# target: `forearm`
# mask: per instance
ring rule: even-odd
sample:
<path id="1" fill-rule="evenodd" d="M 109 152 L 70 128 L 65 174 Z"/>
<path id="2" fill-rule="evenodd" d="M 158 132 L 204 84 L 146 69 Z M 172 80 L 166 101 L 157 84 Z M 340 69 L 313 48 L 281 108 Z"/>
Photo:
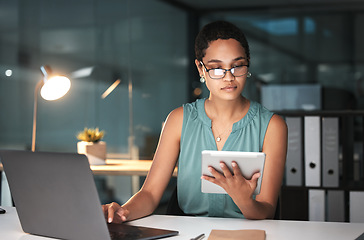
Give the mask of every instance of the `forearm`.
<path id="1" fill-rule="evenodd" d="M 270 204 L 266 202 L 261 202 L 257 201 L 254 199 L 250 199 L 246 201 L 235 202 L 243 214 L 246 219 L 252 219 L 256 220 L 267 219 L 272 219 L 274 216 L 275 207 Z"/>
<path id="2" fill-rule="evenodd" d="M 129 214 L 127 219 L 128 221 L 136 219 L 152 214 L 158 205 L 159 201 L 154 199 L 153 198 L 152 194 L 151 194 L 147 191 L 146 191 L 141 190 L 137 193 L 125 203 L 122 207 L 129 211 Z"/>

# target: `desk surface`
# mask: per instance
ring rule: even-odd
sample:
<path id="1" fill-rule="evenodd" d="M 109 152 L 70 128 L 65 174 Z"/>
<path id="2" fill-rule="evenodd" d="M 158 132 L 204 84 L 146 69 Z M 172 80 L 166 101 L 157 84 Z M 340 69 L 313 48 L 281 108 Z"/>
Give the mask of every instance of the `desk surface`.
<path id="1" fill-rule="evenodd" d="M 146 176 L 151 166 L 152 162 L 152 160 L 125 160 L 111 159 L 107 159 L 105 165 L 91 165 L 91 169 L 95 175 L 131 175 Z M 173 175 L 173 176 L 177 176 L 177 168 L 175 168 Z"/>
<path id="2" fill-rule="evenodd" d="M 171 216 L 159 215 L 154 215 L 131 222 L 135 225 L 179 230 L 180 235 L 166 239 L 189 239 L 203 233 L 205 233 L 207 239 L 212 229 L 236 230 L 243 229 L 257 229 L 266 230 L 266 240 L 308 240 L 306 239 L 315 240 L 329 239 L 331 240 L 354 239 L 361 235 L 364 231 L 364 223 L 343 223 L 321 222 L 295 221 L 269 220 L 248 220 L 224 218 L 190 217 Z M 5 207 L 7 214 L 0 214 L 0 227 L 1 239 L 17 239 L 25 240 L 36 239 L 50 239 L 48 238 L 43 238 L 27 234 L 22 231 L 15 208 L 9 207 Z"/>
<path id="3" fill-rule="evenodd" d="M 152 162 L 152 160 L 127 160 L 111 159 L 107 159 L 105 165 L 90 165 L 91 169 L 95 175 L 119 175 L 142 176 L 146 176 L 151 166 Z M 177 176 L 177 168 L 175 168 L 173 175 L 173 176 Z M 3 169 L 1 162 L 0 165 L 0 171 L 4 170 Z"/>

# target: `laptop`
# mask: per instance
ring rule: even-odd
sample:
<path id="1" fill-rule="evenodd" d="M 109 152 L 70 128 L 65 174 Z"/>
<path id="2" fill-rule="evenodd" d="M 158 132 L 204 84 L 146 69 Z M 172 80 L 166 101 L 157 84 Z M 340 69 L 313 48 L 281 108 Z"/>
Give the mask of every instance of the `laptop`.
<path id="1" fill-rule="evenodd" d="M 87 157 L 83 155 L 72 153 L 60 153 L 38 152 L 7 150 L 0 150 L 0 160 L 3 165 L 15 206 L 18 213 L 20 222 L 24 232 L 36 235 L 64 239 L 96 240 L 111 239 L 158 239 L 177 235 L 178 231 L 129 225 L 128 223 L 116 224 L 107 224 L 102 210 L 97 191 Z"/>

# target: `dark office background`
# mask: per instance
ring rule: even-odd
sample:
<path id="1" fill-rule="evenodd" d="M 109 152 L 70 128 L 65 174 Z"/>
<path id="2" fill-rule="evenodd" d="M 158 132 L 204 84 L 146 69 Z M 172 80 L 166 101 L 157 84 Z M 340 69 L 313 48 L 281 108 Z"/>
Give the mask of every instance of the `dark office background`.
<path id="1" fill-rule="evenodd" d="M 157 143 L 162 124 L 169 112 L 185 103 L 208 95 L 207 89 L 201 84 L 194 63 L 193 45 L 196 34 L 203 25 L 214 20 L 227 20 L 236 24 L 245 32 L 251 47 L 251 63 L 250 72 L 254 75 L 248 81 L 244 94 L 251 99 L 263 103 L 272 110 L 320 110 L 334 111 L 350 110 L 359 111 L 364 109 L 364 1 L 344 0 L 259 0 L 251 1 L 217 0 L 211 1 L 179 0 L 0 0 L 0 148 L 15 149 L 30 149 L 32 132 L 34 90 L 36 83 L 42 79 L 40 66 L 49 65 L 54 72 L 70 77 L 72 84 L 70 92 L 60 100 L 48 102 L 38 98 L 37 150 L 46 151 L 76 152 L 76 134 L 85 127 L 98 127 L 106 132 L 105 139 L 109 154 L 130 156 L 133 151 L 142 159 L 151 159 Z M 105 99 L 101 98 L 102 93 L 118 78 L 122 83 Z"/>
<path id="2" fill-rule="evenodd" d="M 140 157 L 151 158 L 163 121 L 171 110 L 197 98 L 207 96 L 207 91 L 198 81 L 198 74 L 194 68 L 193 43 L 196 34 L 202 25 L 213 20 L 223 19 L 233 22 L 243 29 L 251 45 L 251 71 L 253 75 L 244 92 L 249 98 L 261 102 L 262 88 L 308 84 L 322 88 L 320 108 L 336 110 L 364 108 L 364 65 L 364 33 L 362 29 L 364 21 L 364 4 L 360 1 L 312 1 L 306 0 L 294 1 L 224 1 L 98 0 L 79 0 L 75 1 L 55 0 L 0 0 L 0 147 L 30 149 L 34 87 L 42 77 L 39 66 L 50 65 L 54 72 L 69 76 L 72 82 L 71 91 L 63 98 L 53 102 L 48 102 L 40 98 L 38 102 L 37 150 L 76 151 L 76 134 L 85 127 L 98 127 L 105 130 L 109 153 L 129 153 L 130 141 L 139 151 Z M 101 94 L 119 77 L 122 83 L 105 99 L 101 99 Z M 92 69 L 91 73 L 77 77 L 77 71 L 85 68 Z M 278 97 L 275 101 L 283 101 Z"/>

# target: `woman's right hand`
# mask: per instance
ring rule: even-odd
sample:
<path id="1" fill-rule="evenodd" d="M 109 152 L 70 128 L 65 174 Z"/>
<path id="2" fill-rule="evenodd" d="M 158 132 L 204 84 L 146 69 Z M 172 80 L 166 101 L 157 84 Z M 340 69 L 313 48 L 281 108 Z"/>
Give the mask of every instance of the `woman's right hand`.
<path id="1" fill-rule="evenodd" d="M 117 203 L 115 202 L 113 202 L 109 204 L 102 205 L 102 210 L 103 208 L 104 215 L 108 223 L 121 223 L 126 221 L 128 217 L 129 213 L 129 211 L 122 207 Z"/>

